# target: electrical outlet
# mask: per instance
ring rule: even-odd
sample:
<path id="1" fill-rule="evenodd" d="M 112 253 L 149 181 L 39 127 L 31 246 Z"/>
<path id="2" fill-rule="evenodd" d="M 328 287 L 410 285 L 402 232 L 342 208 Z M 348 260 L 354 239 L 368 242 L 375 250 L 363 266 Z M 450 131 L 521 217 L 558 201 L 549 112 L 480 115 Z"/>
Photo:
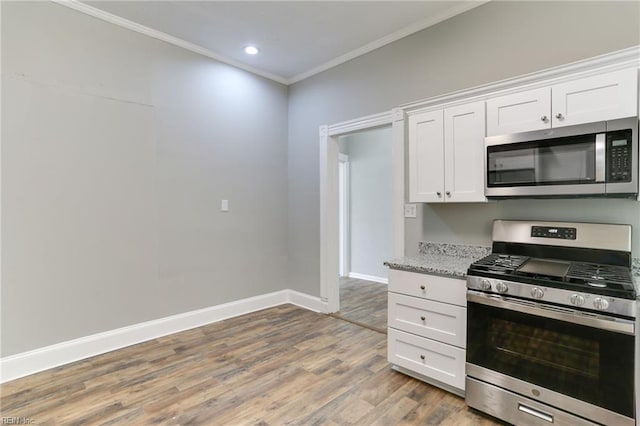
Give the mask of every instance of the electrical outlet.
<path id="1" fill-rule="evenodd" d="M 416 218 L 417 216 L 417 208 L 416 204 L 405 204 L 404 207 L 404 216 L 407 218 Z"/>

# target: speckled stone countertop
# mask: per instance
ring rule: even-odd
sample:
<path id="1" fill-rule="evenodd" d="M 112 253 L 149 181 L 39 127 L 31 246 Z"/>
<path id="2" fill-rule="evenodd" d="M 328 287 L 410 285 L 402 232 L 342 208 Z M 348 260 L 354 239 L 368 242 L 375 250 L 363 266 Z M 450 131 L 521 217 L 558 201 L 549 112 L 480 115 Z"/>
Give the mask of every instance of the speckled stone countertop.
<path id="1" fill-rule="evenodd" d="M 440 275 L 457 278 L 465 278 L 467 270 L 471 263 L 491 253 L 491 247 L 449 244 L 445 243 L 419 242 L 419 255 L 415 256 L 409 256 L 384 262 L 388 268 L 414 272 Z"/>

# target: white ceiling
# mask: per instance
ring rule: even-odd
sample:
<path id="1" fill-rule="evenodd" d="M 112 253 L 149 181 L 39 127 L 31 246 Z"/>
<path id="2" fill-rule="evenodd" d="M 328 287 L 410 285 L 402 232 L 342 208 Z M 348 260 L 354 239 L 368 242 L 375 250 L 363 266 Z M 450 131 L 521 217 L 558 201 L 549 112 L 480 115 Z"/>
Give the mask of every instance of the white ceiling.
<path id="1" fill-rule="evenodd" d="M 110 14 L 165 34 L 172 37 L 159 37 L 171 42 L 185 41 L 197 51 L 208 51 L 210 56 L 284 83 L 289 84 L 341 63 L 484 3 L 486 1 L 451 1 L 240 1 L 86 1 L 79 6 L 84 9 L 97 8 L 103 19 Z M 252 43 L 260 48 L 260 55 L 250 56 L 245 54 L 242 47 Z"/>

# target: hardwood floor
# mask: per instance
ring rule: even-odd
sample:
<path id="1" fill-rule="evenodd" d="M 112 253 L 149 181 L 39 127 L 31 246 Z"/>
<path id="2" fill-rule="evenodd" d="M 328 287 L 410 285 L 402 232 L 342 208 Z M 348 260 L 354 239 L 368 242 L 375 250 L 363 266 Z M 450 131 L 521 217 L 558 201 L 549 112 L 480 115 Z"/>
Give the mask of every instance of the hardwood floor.
<path id="1" fill-rule="evenodd" d="M 386 334 L 387 322 L 387 296 L 388 286 L 384 284 L 353 278 L 340 277 L 340 311 L 333 315 L 335 316 L 365 326 Z"/>
<path id="2" fill-rule="evenodd" d="M 326 315 L 314 313 L 291 305 L 283 305 L 265 310 L 160 338 L 16 380 L 0 386 L 1 417 L 29 418 L 37 425 L 112 425 L 118 424 L 207 425 L 346 425 L 350 424 L 365 425 L 494 425 L 494 420 L 467 408 L 462 399 L 392 370 L 386 360 L 386 335 Z"/>

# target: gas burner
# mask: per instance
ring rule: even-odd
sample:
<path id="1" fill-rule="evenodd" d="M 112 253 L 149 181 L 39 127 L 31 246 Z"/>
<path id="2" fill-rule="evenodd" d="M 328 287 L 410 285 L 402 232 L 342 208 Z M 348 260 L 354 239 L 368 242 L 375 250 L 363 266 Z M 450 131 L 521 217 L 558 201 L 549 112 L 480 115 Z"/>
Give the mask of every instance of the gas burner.
<path id="1" fill-rule="evenodd" d="M 499 266 L 510 267 L 514 267 L 514 265 L 518 265 L 522 262 L 521 261 L 513 256 L 509 255 L 504 255 L 500 254 L 495 260 L 495 264 Z"/>

